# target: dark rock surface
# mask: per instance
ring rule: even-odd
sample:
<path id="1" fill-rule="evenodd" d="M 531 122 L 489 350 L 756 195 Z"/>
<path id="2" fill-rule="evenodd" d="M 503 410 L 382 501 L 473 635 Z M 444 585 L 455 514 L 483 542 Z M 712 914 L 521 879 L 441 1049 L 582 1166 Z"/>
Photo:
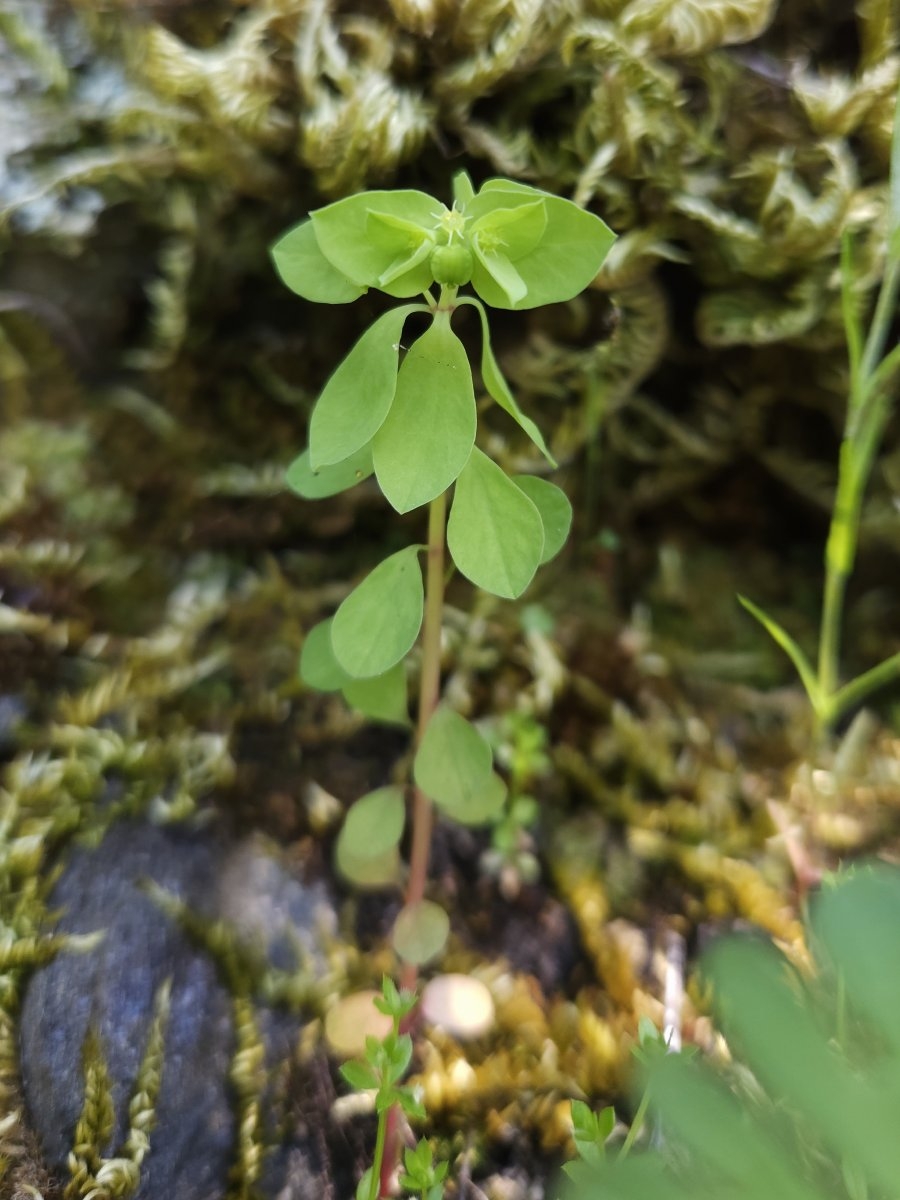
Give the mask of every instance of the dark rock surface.
<path id="1" fill-rule="evenodd" d="M 212 1200 L 225 1194 L 236 1138 L 236 1123 L 228 1075 L 234 1044 L 231 998 L 213 963 L 146 894 L 140 883 L 150 878 L 203 916 L 234 921 L 258 952 L 273 950 L 278 966 L 289 967 L 296 961 L 295 945 L 314 953 L 316 924 L 335 920 L 322 886 L 305 887 L 253 840 L 229 847 L 213 835 L 127 822 L 113 827 L 97 849 L 77 849 L 71 856 L 50 901 L 62 914 L 59 931 L 81 933 L 106 929 L 103 943 L 86 954 L 63 953 L 33 976 L 26 991 L 20 1023 L 22 1074 L 30 1117 L 51 1166 L 64 1167 L 83 1098 L 82 1048 L 89 1026 L 99 1034 L 112 1080 L 117 1124 L 106 1153 L 115 1153 L 127 1131 L 127 1102 L 144 1050 L 156 990 L 167 977 L 172 979 L 171 1008 L 166 1030 L 164 1070 L 150 1150 L 142 1167 L 138 1200 Z M 263 1010 L 259 1022 L 267 1043 L 267 1060 L 275 1064 L 289 1054 L 300 1028 L 300 1017 L 282 1011 Z M 285 1183 L 272 1168 L 277 1160 L 294 1163 L 307 1152 L 302 1145 L 283 1146 L 266 1172 L 267 1195 L 283 1194 Z"/>

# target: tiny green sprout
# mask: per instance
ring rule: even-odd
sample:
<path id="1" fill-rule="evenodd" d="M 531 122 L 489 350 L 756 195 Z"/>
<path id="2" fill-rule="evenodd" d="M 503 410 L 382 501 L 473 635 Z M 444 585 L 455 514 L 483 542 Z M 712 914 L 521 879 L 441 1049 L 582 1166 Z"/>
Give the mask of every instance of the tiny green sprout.
<path id="1" fill-rule="evenodd" d="M 404 1153 L 403 1162 L 404 1170 L 400 1177 L 400 1185 L 409 1191 L 418 1194 L 422 1200 L 442 1200 L 448 1167 L 446 1162 L 435 1163 L 431 1144 L 425 1139 L 421 1139 L 414 1148 L 407 1148 Z"/>
<path id="2" fill-rule="evenodd" d="M 491 747 L 477 729 L 440 699 L 441 634 L 446 556 L 470 583 L 502 598 L 517 599 L 528 588 L 539 567 L 560 552 L 568 535 L 573 510 L 562 490 L 545 478 L 510 473 L 477 445 L 478 411 L 470 354 L 452 324 L 462 306 L 475 308 L 480 329 L 480 382 L 488 396 L 511 418 L 552 468 L 556 464 L 536 423 L 519 407 L 492 351 L 487 307 L 519 311 L 572 299 L 593 281 L 615 237 L 599 218 L 566 200 L 510 179 L 488 179 L 477 192 L 465 172 L 454 178 L 452 207 L 416 190 L 361 192 L 318 209 L 281 237 L 271 250 L 276 269 L 287 286 L 311 303 L 346 304 L 374 288 L 404 302 L 375 319 L 327 380 L 310 416 L 308 446 L 287 470 L 286 484 L 305 500 L 332 496 L 373 476 L 389 504 L 400 514 L 428 506 L 427 541 L 398 550 L 373 569 L 342 602 L 333 616 L 308 631 L 299 666 L 305 684 L 341 696 L 368 719 L 409 726 L 406 659 L 418 639 L 422 641 L 413 779 L 415 784 L 410 860 L 405 900 L 391 936 L 406 988 L 415 985 L 418 967 L 442 953 L 450 922 L 440 906 L 425 897 L 434 813 L 466 825 L 490 825 L 504 809 L 507 785 L 493 767 Z M 384 787 L 355 802 L 337 842 L 336 855 L 341 873 L 361 886 L 382 886 L 400 876 L 399 850 L 406 818 L 403 791 Z M 407 321 L 426 318 L 426 328 L 408 345 Z M 385 1194 L 391 1170 L 381 1166 L 372 1196 Z M 384 1073 L 381 1058 L 368 1069 Z M 474 295 L 457 294 L 468 283 Z"/>
<path id="3" fill-rule="evenodd" d="M 374 1092 L 374 1104 L 378 1122 L 373 1164 L 363 1175 L 356 1192 L 358 1200 L 376 1200 L 381 1191 L 390 1112 L 397 1109 L 410 1118 L 424 1119 L 425 1112 L 417 1091 L 401 1083 L 411 1063 L 413 1050 L 412 1039 L 407 1033 L 401 1032 L 402 1024 L 418 1002 L 414 993 L 399 990 L 391 979 L 385 976 L 382 985 L 382 994 L 374 1002 L 379 1011 L 392 1018 L 392 1029 L 383 1037 L 367 1036 L 365 1044 L 365 1057 L 342 1064 L 340 1074 L 356 1090 Z"/>

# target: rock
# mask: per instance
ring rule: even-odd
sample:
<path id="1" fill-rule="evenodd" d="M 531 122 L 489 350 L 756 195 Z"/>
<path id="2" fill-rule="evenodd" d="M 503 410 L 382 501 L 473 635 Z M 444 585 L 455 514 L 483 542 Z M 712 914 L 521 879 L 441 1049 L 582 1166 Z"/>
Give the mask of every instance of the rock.
<path id="1" fill-rule="evenodd" d="M 103 943 L 86 954 L 63 953 L 33 976 L 25 993 L 20 1025 L 22 1076 L 30 1116 L 49 1164 L 64 1169 L 83 1098 L 82 1050 L 89 1027 L 99 1035 L 112 1082 L 116 1124 L 105 1154 L 116 1154 L 127 1132 L 127 1104 L 144 1049 L 155 995 L 162 981 L 171 977 L 171 1010 L 166 1030 L 164 1063 L 157 1115 L 135 1200 L 204 1200 L 225 1195 L 237 1135 L 233 1096 L 227 1077 L 235 1045 L 231 998 L 208 953 L 192 943 L 140 886 L 149 878 L 204 917 L 233 921 L 242 934 L 286 969 L 296 964 L 298 946 L 315 955 L 315 921 L 335 924 L 324 888 L 303 886 L 255 839 L 230 847 L 210 834 L 127 822 L 114 826 L 97 849 L 74 851 L 50 899 L 51 908 L 63 911 L 58 930 L 77 934 L 106 929 Z M 300 1017 L 282 1010 L 264 1009 L 257 1014 L 272 1066 L 290 1055 L 300 1029 Z M 265 1171 L 265 1194 L 274 1197 L 285 1190 L 284 1169 L 301 1178 L 307 1149 L 296 1140 L 282 1146 Z"/>

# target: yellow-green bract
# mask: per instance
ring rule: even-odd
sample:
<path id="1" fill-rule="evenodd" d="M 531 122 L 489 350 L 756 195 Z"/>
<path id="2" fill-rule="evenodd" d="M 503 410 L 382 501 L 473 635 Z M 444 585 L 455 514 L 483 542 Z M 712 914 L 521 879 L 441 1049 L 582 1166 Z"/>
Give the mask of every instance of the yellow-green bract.
<path id="1" fill-rule="evenodd" d="M 476 194 L 464 172 L 454 180 L 455 201 L 451 209 L 424 193 L 411 190 L 363 192 L 317 210 L 278 240 L 272 251 L 276 267 L 287 286 L 308 300 L 324 303 L 347 303 L 372 287 L 398 298 L 419 295 L 435 283 L 457 286 L 470 281 L 475 291 L 491 307 L 521 310 L 572 299 L 593 280 L 615 237 L 600 219 L 567 200 L 511 180 L 491 179 Z M 452 254 L 434 254 L 441 247 L 454 248 Z M 438 279 L 434 270 L 448 275 Z"/>

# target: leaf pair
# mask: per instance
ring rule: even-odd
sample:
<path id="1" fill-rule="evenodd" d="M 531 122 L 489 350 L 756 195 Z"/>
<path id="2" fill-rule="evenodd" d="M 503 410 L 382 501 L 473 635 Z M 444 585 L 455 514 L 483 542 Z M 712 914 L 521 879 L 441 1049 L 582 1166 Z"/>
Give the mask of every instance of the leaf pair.
<path id="1" fill-rule="evenodd" d="M 435 282 L 454 288 L 470 280 L 475 291 L 494 308 L 524 309 L 571 299 L 585 288 L 595 276 L 615 237 L 601 220 L 570 202 L 529 186 L 505 179 L 488 180 L 476 195 L 467 176 L 461 172 L 454 181 L 455 202 L 452 210 L 424 193 L 411 190 L 363 192 L 314 211 L 307 220 L 286 233 L 272 249 L 275 266 L 286 285 L 310 301 L 346 304 L 373 286 L 395 297 L 410 297 L 424 292 Z"/>
<path id="2" fill-rule="evenodd" d="M 517 598 L 525 591 L 539 566 L 554 557 L 564 545 L 572 519 L 571 505 L 562 490 L 545 480 L 528 476 L 511 477 L 475 447 L 457 482 L 447 530 L 448 547 L 456 565 L 463 575 L 482 589 L 504 598 Z"/>
<path id="3" fill-rule="evenodd" d="M 368 716 L 400 724 L 408 724 L 406 683 L 403 660 L 416 641 L 423 620 L 424 592 L 421 569 L 417 558 L 419 547 L 411 546 L 391 555 L 374 569 L 345 599 L 333 617 L 315 626 L 306 637 L 300 659 L 300 675 L 305 683 L 322 691 L 341 691 L 349 703 Z"/>
<path id="4" fill-rule="evenodd" d="M 438 314 L 430 328 L 413 344 L 398 371 L 398 347 L 405 319 L 423 306 L 407 306 L 383 315 L 366 331 L 328 381 L 312 413 L 309 447 L 288 467 L 287 486 L 308 500 L 332 496 L 375 474 L 388 501 L 401 513 L 430 502 L 470 468 L 472 487 L 489 487 L 484 466 L 472 456 L 477 419 L 471 371 L 464 347 L 450 327 L 447 314 Z M 546 457 L 553 461 L 537 425 L 521 411 L 494 359 L 484 307 L 472 300 L 479 312 L 483 329 L 482 374 L 488 393 L 511 415 Z M 513 524 L 528 523 L 527 509 L 519 502 L 519 519 L 510 510 L 516 495 L 498 481 L 490 490 L 496 494 L 498 488 L 513 499 L 501 507 Z M 509 581 L 500 584 L 499 596 L 519 595 L 525 585 L 511 592 Z M 550 495 L 540 481 L 529 497 L 537 503 L 535 491 Z M 541 548 L 537 546 L 535 567 L 543 560 Z M 554 523 L 558 523 L 561 502 L 557 499 Z M 538 539 L 532 514 L 532 543 Z M 516 481 L 527 493 L 529 485 Z"/>

